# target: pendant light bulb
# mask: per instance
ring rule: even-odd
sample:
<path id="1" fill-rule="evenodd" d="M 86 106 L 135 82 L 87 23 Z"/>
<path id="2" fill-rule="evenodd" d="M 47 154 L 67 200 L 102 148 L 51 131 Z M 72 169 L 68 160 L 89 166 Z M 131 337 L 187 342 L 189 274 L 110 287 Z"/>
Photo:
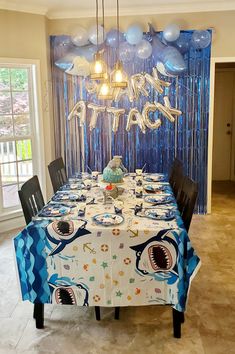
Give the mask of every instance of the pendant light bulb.
<path id="1" fill-rule="evenodd" d="M 105 81 L 102 82 L 100 86 L 98 95 L 98 99 L 111 100 L 113 99 L 113 90 L 110 84 L 109 78 L 107 76 L 105 80 Z"/>
<path id="2" fill-rule="evenodd" d="M 113 72 L 111 74 L 111 83 L 112 87 L 121 88 L 126 88 L 127 86 L 127 76 L 123 69 L 123 68 L 122 64 L 120 60 L 118 60 L 115 65 Z"/>
<path id="3" fill-rule="evenodd" d="M 94 61 L 91 65 L 91 71 L 90 78 L 94 80 L 103 80 L 106 78 L 107 74 L 107 66 L 102 57 L 100 53 L 99 52 L 94 55 Z"/>
<path id="4" fill-rule="evenodd" d="M 96 61 L 94 66 L 94 70 L 96 74 L 98 74 L 102 73 L 102 63 L 100 61 Z"/>
<path id="5" fill-rule="evenodd" d="M 106 82 L 101 85 L 100 93 L 102 96 L 106 96 L 109 92 L 109 87 L 107 83 Z"/>

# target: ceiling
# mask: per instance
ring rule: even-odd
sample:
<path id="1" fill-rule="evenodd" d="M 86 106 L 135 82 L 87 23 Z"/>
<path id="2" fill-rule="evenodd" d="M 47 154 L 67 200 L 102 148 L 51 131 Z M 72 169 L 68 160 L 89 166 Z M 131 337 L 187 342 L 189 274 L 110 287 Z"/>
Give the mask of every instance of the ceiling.
<path id="1" fill-rule="evenodd" d="M 199 12 L 235 10 L 235 0 L 119 0 L 120 10 L 120 15 L 141 15 L 150 14 L 173 13 Z M 0 9 L 11 10 L 45 15 L 51 19 L 71 18 L 94 17 L 95 13 L 95 0 L 13 0 L 0 0 Z M 105 16 L 111 16 L 116 14 L 116 0 L 105 0 Z"/>

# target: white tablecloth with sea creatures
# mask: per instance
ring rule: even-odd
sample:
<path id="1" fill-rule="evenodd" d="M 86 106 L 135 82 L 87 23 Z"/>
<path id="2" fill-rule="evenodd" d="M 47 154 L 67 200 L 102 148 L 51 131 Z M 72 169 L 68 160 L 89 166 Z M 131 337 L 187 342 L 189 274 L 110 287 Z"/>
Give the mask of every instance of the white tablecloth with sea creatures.
<path id="1" fill-rule="evenodd" d="M 107 184 L 102 182 L 102 175 L 98 181 L 73 181 L 57 192 L 45 209 L 19 234 L 15 237 L 14 242 L 22 299 L 33 302 L 65 304 L 72 304 L 82 306 L 132 306 L 160 304 L 169 304 L 179 311 L 184 311 L 188 294 L 190 283 L 200 265 L 200 261 L 192 246 L 180 216 L 170 187 L 161 175 L 145 175 L 140 183 L 143 186 L 136 186 L 137 178 L 133 175 L 129 175 L 124 178 L 124 182 L 118 185 L 123 191 L 116 200 L 110 204 L 103 204 L 103 189 Z M 141 191 L 143 198 L 137 198 L 135 193 Z M 114 206 L 123 213 L 115 214 Z"/>

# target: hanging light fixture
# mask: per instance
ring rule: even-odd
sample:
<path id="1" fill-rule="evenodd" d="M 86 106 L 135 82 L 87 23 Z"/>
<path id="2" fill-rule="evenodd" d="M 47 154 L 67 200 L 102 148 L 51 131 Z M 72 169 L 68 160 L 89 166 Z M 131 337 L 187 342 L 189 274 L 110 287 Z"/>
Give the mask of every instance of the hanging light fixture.
<path id="1" fill-rule="evenodd" d="M 95 55 L 94 56 L 94 61 L 91 65 L 90 72 L 91 70 L 90 78 L 93 80 L 102 80 L 106 78 L 107 76 L 107 66 L 104 60 L 103 59 L 102 54 L 99 52 L 98 47 L 98 4 L 98 0 L 96 0 L 96 24 L 97 44 L 97 50 Z M 103 29 L 103 39 L 104 37 L 104 27 Z M 104 20 L 104 11 L 103 13 L 103 22 Z M 102 0 L 102 4 L 103 2 L 103 0 Z"/>
<path id="2" fill-rule="evenodd" d="M 110 78 L 108 73 L 106 70 L 106 73 L 104 77 L 104 81 L 101 83 L 98 94 L 98 99 L 108 100 L 112 100 L 113 98 L 113 89 L 111 86 L 110 82 Z M 102 19 L 103 25 L 103 41 L 104 39 L 104 0 L 102 0 L 102 13 L 103 21 Z"/>
<path id="3" fill-rule="evenodd" d="M 111 86 L 109 78 L 106 79 L 106 80 L 102 82 L 100 86 L 98 95 L 98 99 L 111 100 L 113 99 L 113 88 Z"/>
<path id="4" fill-rule="evenodd" d="M 112 87 L 117 88 L 126 88 L 127 86 L 127 74 L 124 72 L 123 65 L 120 59 L 119 58 L 119 44 L 120 38 L 119 33 L 119 0 L 117 0 L 117 37 L 118 35 L 117 42 L 117 61 L 111 74 L 111 83 Z"/>

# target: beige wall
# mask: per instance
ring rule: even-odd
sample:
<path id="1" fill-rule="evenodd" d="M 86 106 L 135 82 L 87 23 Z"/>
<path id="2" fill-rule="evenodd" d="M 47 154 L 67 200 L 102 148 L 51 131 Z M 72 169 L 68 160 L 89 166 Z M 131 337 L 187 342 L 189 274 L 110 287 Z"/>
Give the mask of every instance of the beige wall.
<path id="1" fill-rule="evenodd" d="M 120 20 L 120 25 L 124 31 L 130 24 L 135 22 L 142 24 L 145 30 L 147 30 L 147 25 L 149 21 L 155 25 L 157 30 L 161 30 L 168 24 L 173 22 L 179 24 L 181 28 L 186 30 L 191 29 L 204 29 L 213 27 L 215 30 L 212 47 L 212 56 L 222 57 L 223 56 L 235 56 L 235 47 L 233 44 L 233 38 L 235 38 L 235 11 L 229 11 L 225 12 L 216 12 L 173 14 L 169 14 L 137 16 L 122 16 Z M 48 25 L 48 32 L 51 34 L 70 34 L 75 25 L 81 25 L 87 28 L 94 23 L 94 19 L 90 18 L 84 19 L 49 20 Z M 115 17 L 109 17 L 105 19 L 106 28 L 108 29 L 115 25 Z"/>
<path id="2" fill-rule="evenodd" d="M 42 115 L 43 124 L 44 130 L 43 134 L 44 138 L 45 152 L 45 168 L 54 156 L 53 141 L 53 124 L 52 115 L 50 112 L 50 105 L 48 92 L 50 87 L 49 82 L 49 59 L 47 25 L 47 19 L 43 16 L 10 11 L 0 10 L 0 57 L 14 58 L 33 59 L 40 60 L 41 80 Z M 47 194 L 51 194 L 51 185 L 46 167 Z"/>
<path id="3" fill-rule="evenodd" d="M 81 25 L 88 28 L 95 22 L 94 18 L 79 19 L 50 20 L 43 16 L 11 11 L 0 10 L 0 57 L 34 59 L 39 59 L 41 67 L 41 90 L 44 132 L 45 154 L 45 167 L 54 157 L 54 138 L 51 98 L 50 91 L 51 87 L 50 72 L 49 47 L 49 35 L 54 34 L 70 34 L 76 25 Z M 154 24 L 157 30 L 161 30 L 169 23 L 174 22 L 179 24 L 182 29 L 203 29 L 213 27 L 215 30 L 212 47 L 212 56 L 222 57 L 235 56 L 235 47 L 231 41 L 235 36 L 235 11 L 228 12 L 200 13 L 169 14 L 142 16 L 121 16 L 121 28 L 124 30 L 131 24 L 135 22 L 142 24 L 144 29 L 147 30 L 148 21 Z M 115 17 L 106 17 L 106 28 L 109 29 L 115 25 Z M 51 194 L 51 186 L 47 170 L 46 173 L 48 194 Z"/>

